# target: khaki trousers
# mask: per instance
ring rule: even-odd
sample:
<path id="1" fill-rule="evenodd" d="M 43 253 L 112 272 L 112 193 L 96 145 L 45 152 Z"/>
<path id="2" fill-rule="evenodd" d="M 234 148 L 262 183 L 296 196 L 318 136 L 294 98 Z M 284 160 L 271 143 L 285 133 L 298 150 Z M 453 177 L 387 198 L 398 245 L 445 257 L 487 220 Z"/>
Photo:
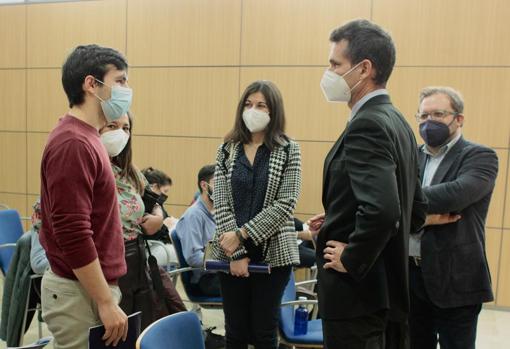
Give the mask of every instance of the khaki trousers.
<path id="1" fill-rule="evenodd" d="M 97 306 L 78 281 L 60 277 L 48 269 L 43 276 L 41 288 L 42 312 L 42 316 L 54 338 L 53 344 L 55 349 L 88 349 L 88 342 L 89 328 L 101 324 L 98 313 Z M 110 286 L 114 298 L 118 303 L 121 298 L 121 293 L 118 286 Z"/>

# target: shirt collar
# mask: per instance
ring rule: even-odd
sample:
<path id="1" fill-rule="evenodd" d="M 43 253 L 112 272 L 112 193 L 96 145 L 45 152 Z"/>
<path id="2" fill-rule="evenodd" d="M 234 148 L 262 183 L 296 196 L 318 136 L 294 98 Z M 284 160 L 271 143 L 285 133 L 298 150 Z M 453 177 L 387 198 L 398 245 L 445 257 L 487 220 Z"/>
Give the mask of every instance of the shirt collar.
<path id="1" fill-rule="evenodd" d="M 423 146 L 422 151 L 426 154 L 432 157 L 438 156 L 441 155 L 445 155 L 458 141 L 461 138 L 462 134 L 460 131 L 457 136 L 454 137 L 451 141 L 446 144 L 442 146 L 436 154 L 434 154 L 430 152 L 426 144 Z"/>
<path id="2" fill-rule="evenodd" d="M 387 90 L 385 89 L 377 89 L 367 94 L 358 101 L 353 107 L 348 121 L 351 121 L 364 104 L 369 100 L 374 97 L 381 95 L 387 95 L 389 94 Z"/>
<path id="3" fill-rule="evenodd" d="M 203 200 L 201 196 L 200 195 L 197 199 L 197 203 L 204 212 L 212 219 L 214 219 L 214 217 L 212 213 L 208 210 L 207 206 Z"/>

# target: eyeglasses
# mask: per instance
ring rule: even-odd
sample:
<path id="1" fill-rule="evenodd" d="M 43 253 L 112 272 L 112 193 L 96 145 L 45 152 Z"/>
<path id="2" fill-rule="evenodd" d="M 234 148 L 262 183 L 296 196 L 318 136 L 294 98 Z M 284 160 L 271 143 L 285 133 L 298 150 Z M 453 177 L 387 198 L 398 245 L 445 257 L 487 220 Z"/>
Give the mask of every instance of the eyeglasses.
<path id="1" fill-rule="evenodd" d="M 461 113 L 445 110 L 434 110 L 436 111 L 418 113 L 414 116 L 418 122 L 420 122 L 427 120 L 430 116 L 432 120 L 441 120 L 445 118 L 445 117 L 449 115 L 453 115 L 455 116 L 460 114 Z"/>

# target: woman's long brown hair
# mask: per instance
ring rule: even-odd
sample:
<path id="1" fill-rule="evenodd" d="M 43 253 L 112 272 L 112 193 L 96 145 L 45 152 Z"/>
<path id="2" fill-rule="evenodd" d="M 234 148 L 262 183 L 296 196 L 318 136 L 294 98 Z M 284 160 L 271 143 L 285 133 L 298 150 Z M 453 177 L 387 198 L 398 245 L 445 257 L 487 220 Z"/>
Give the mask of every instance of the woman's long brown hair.
<path id="1" fill-rule="evenodd" d="M 132 142 L 133 120 L 131 113 L 128 112 L 128 116 L 130 127 L 130 136 L 128 141 L 126 145 L 120 154 L 113 158 L 112 157 L 112 162 L 116 165 L 121 169 L 120 175 L 124 178 L 127 178 L 128 180 L 139 194 L 143 196 L 144 188 L 144 184 L 140 177 L 139 172 L 132 162 Z"/>
<path id="2" fill-rule="evenodd" d="M 251 133 L 245 125 L 242 117 L 244 110 L 246 101 L 249 96 L 257 92 L 261 92 L 264 96 L 269 111 L 270 121 L 265 131 L 264 144 L 272 151 L 275 146 L 284 144 L 288 138 L 285 134 L 285 115 L 282 95 L 276 85 L 270 81 L 266 80 L 257 80 L 250 84 L 245 90 L 238 104 L 236 114 L 234 125 L 232 129 L 224 138 L 224 142 L 238 142 L 245 144 L 251 142 Z"/>

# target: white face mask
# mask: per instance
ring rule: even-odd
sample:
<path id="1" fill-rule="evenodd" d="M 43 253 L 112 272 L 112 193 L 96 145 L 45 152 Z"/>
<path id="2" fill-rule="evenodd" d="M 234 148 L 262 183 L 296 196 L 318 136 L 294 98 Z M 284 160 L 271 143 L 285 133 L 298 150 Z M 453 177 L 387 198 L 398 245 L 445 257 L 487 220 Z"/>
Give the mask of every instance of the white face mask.
<path id="1" fill-rule="evenodd" d="M 253 133 L 258 132 L 264 130 L 269 123 L 270 122 L 270 118 L 268 113 L 258 110 L 254 108 L 244 110 L 243 115 L 243 120 L 246 126 L 252 134 Z"/>
<path id="2" fill-rule="evenodd" d="M 122 129 L 117 129 L 117 130 L 105 132 L 100 137 L 102 142 L 107 150 L 110 157 L 114 157 L 120 154 L 125 147 L 128 141 L 130 136 Z"/>
<path id="3" fill-rule="evenodd" d="M 352 67 L 351 69 L 341 76 L 332 71 L 328 69 L 324 73 L 320 83 L 321 88 L 328 102 L 349 102 L 351 98 L 351 92 L 361 81 L 361 80 L 356 83 L 352 88 L 350 88 L 344 78 L 348 74 L 354 70 L 361 62 Z"/>

